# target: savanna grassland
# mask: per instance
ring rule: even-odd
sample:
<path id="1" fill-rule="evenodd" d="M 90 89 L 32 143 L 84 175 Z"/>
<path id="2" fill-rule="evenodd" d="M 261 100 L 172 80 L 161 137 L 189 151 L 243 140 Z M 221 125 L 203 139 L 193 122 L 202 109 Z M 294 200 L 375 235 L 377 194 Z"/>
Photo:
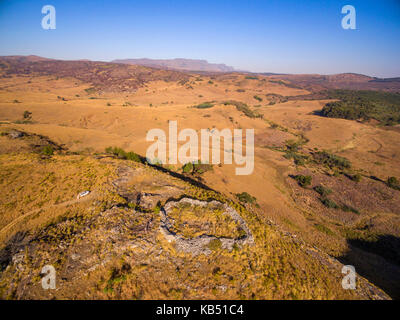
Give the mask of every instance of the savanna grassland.
<path id="1" fill-rule="evenodd" d="M 99 62 L 67 62 L 34 58 L 1 58 L 0 99 L 0 297 L 12 299 L 40 298 L 131 299 L 382 299 L 400 297 L 400 184 L 400 133 L 397 116 L 398 94 L 353 91 L 323 93 L 292 79 L 240 73 L 191 73 Z M 153 165 L 145 162 L 147 130 L 160 128 L 167 132 L 170 120 L 177 120 L 179 129 L 255 129 L 255 167 L 252 175 L 235 176 L 235 165 Z M 234 209 L 246 223 L 255 241 L 227 248 L 214 239 L 207 246 L 207 254 L 181 250 L 160 231 L 164 222 L 160 213 L 168 202 L 183 198 L 217 201 Z M 183 205 L 172 212 L 174 227 L 170 229 L 184 241 L 207 235 L 238 241 L 244 230 L 218 206 L 201 209 Z M 44 291 L 41 287 L 41 268 L 47 264 L 55 265 L 58 276 L 58 291 Z M 343 263 L 354 265 L 358 274 L 357 291 L 344 290 L 341 285 Z M 90 195 L 78 199 L 77 194 L 89 190 Z M 362 102 L 364 113 L 357 113 L 358 101 Z"/>

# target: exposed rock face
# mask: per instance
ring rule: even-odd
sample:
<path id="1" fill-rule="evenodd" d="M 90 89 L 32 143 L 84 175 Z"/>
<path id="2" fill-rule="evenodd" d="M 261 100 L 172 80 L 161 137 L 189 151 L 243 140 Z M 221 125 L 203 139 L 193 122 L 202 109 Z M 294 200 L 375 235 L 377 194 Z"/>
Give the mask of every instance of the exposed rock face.
<path id="1" fill-rule="evenodd" d="M 211 252 L 209 245 L 211 241 L 216 240 L 221 242 L 221 247 L 228 250 L 232 250 L 235 244 L 241 246 L 254 243 L 253 237 L 245 222 L 239 214 L 231 207 L 215 200 L 210 202 L 191 199 L 189 198 L 184 198 L 179 201 L 170 201 L 164 206 L 160 212 L 161 221 L 160 226 L 160 230 L 168 242 L 175 241 L 176 247 L 180 250 L 191 253 L 194 255 L 203 254 L 210 254 Z M 176 206 L 184 203 L 189 204 L 194 206 L 205 207 L 213 205 L 222 205 L 225 210 L 224 214 L 228 214 L 234 221 L 236 221 L 245 233 L 246 234 L 238 238 L 217 237 L 213 235 L 206 234 L 193 238 L 186 238 L 181 235 L 171 231 L 172 225 L 168 213 Z"/>

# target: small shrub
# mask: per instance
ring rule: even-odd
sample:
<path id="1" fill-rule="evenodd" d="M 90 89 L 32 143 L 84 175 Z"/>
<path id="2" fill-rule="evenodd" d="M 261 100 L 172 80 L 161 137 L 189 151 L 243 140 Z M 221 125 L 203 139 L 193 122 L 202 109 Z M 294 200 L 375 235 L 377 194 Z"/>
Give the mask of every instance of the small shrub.
<path id="1" fill-rule="evenodd" d="M 361 213 L 356 209 L 355 208 L 345 204 L 344 203 L 341 207 L 342 210 L 346 212 L 352 212 L 356 214 L 357 214 Z"/>
<path id="2" fill-rule="evenodd" d="M 264 101 L 263 100 L 262 98 L 256 95 L 255 94 L 253 98 L 259 101 L 260 102 Z"/>
<path id="3" fill-rule="evenodd" d="M 127 152 L 126 155 L 126 159 L 129 160 L 137 162 L 141 162 L 140 156 L 137 154 L 133 152 Z"/>
<path id="4" fill-rule="evenodd" d="M 210 102 L 206 102 L 202 103 L 198 105 L 193 106 L 193 108 L 202 109 L 206 109 L 214 107 L 214 104 Z"/>
<path id="5" fill-rule="evenodd" d="M 326 151 L 319 151 L 312 154 L 315 161 L 319 164 L 323 164 L 331 169 L 339 168 L 337 169 L 347 169 L 351 168 L 351 163 L 348 159 L 329 153 Z"/>
<path id="6" fill-rule="evenodd" d="M 235 106 L 237 110 L 241 112 L 246 116 L 250 118 L 263 118 L 263 115 L 261 114 L 256 113 L 251 110 L 248 105 L 242 102 L 231 100 L 224 102 L 224 105 L 231 105 Z"/>
<path id="7" fill-rule="evenodd" d="M 357 182 L 357 183 L 361 181 L 362 179 L 362 178 L 361 174 L 358 173 L 353 175 L 350 174 L 346 176 L 353 181 Z"/>
<path id="8" fill-rule="evenodd" d="M 30 111 L 26 110 L 25 112 L 24 110 L 23 117 L 25 119 L 31 119 L 32 117 L 32 113 Z"/>
<path id="9" fill-rule="evenodd" d="M 134 161 L 139 163 L 143 162 L 140 156 L 137 154 L 133 152 L 127 152 L 122 149 L 123 148 L 113 147 L 107 147 L 105 150 L 106 153 L 112 154 L 116 156 L 121 159 Z"/>
<path id="10" fill-rule="evenodd" d="M 159 213 L 161 209 L 161 203 L 159 200 L 156 205 L 153 209 L 153 211 L 155 214 L 159 214 Z"/>
<path id="11" fill-rule="evenodd" d="M 257 199 L 246 192 L 242 192 L 242 193 L 235 194 L 239 201 L 243 203 L 248 203 L 252 204 L 256 203 Z"/>
<path id="12" fill-rule="evenodd" d="M 199 161 L 198 163 L 193 163 L 193 173 L 200 174 L 202 174 L 206 172 L 214 170 L 211 164 L 208 164 L 204 163 L 204 164 Z"/>
<path id="13" fill-rule="evenodd" d="M 323 197 L 325 197 L 332 193 L 332 190 L 323 186 L 319 185 L 321 186 L 318 186 L 314 187 L 314 190 Z"/>
<path id="14" fill-rule="evenodd" d="M 286 151 L 284 158 L 289 159 L 293 159 L 295 164 L 299 166 L 304 166 L 305 164 L 308 160 L 309 159 L 308 156 L 297 153 L 296 152 Z"/>
<path id="15" fill-rule="evenodd" d="M 49 156 L 53 155 L 54 153 L 53 147 L 49 145 L 45 146 L 42 150 L 42 154 Z"/>
<path id="16" fill-rule="evenodd" d="M 387 180 L 387 185 L 391 188 L 398 190 L 400 190 L 400 184 L 397 178 L 395 177 L 389 177 Z"/>
<path id="17" fill-rule="evenodd" d="M 297 175 L 293 177 L 298 183 L 300 186 L 304 188 L 310 185 L 311 185 L 312 179 L 312 177 L 311 176 Z"/>
<path id="18" fill-rule="evenodd" d="M 327 198 L 321 198 L 320 200 L 323 205 L 328 208 L 338 209 L 340 208 L 334 201 Z"/>
<path id="19" fill-rule="evenodd" d="M 190 161 L 189 163 L 187 163 L 184 165 L 183 165 L 182 169 L 183 173 L 193 173 L 193 165 Z"/>

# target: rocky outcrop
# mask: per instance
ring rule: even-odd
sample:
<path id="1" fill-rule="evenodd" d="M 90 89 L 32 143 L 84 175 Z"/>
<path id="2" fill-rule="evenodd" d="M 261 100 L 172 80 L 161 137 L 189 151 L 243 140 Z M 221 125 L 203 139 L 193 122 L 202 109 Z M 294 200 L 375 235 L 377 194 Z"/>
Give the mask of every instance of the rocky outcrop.
<path id="1" fill-rule="evenodd" d="M 220 241 L 221 248 L 229 250 L 233 249 L 234 245 L 241 246 L 254 243 L 254 240 L 251 232 L 242 218 L 232 207 L 214 200 L 210 202 L 191 199 L 189 198 L 184 198 L 179 201 L 173 201 L 167 202 L 165 206 L 160 211 L 160 216 L 161 220 L 160 225 L 160 231 L 164 236 L 168 242 L 175 242 L 177 249 L 186 252 L 194 254 L 192 255 L 205 254 L 210 254 L 211 252 L 209 245 L 211 241 Z M 193 238 L 186 238 L 172 231 L 172 225 L 168 213 L 179 204 L 189 204 L 194 206 L 205 207 L 215 205 L 222 205 L 225 209 L 224 214 L 228 214 L 234 221 L 236 221 L 241 228 L 246 234 L 238 238 L 217 237 L 213 235 L 206 234 Z"/>

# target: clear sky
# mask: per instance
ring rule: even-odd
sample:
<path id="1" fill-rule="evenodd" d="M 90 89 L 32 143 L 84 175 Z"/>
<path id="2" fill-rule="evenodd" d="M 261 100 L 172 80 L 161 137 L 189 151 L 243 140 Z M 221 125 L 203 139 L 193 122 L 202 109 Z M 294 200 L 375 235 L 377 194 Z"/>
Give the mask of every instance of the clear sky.
<path id="1" fill-rule="evenodd" d="M 144 0 L 92 0 L 86 1 L 64 0 L 0 0 L 0 55 L 37 55 L 50 58 L 69 59 L 111 60 L 121 58 L 152 58 L 159 59 L 181 58 L 204 59 L 214 63 L 224 63 L 238 69 L 259 72 L 306 73 L 331 74 L 345 72 L 353 72 L 382 77 L 400 76 L 400 0 L 351 0 L 345 1 L 317 0 L 195 0 Z M 344 30 L 341 25 L 341 8 L 348 3 L 356 8 L 356 30 Z M 45 30 L 41 28 L 42 7 L 49 4 L 56 8 L 56 30 Z"/>

